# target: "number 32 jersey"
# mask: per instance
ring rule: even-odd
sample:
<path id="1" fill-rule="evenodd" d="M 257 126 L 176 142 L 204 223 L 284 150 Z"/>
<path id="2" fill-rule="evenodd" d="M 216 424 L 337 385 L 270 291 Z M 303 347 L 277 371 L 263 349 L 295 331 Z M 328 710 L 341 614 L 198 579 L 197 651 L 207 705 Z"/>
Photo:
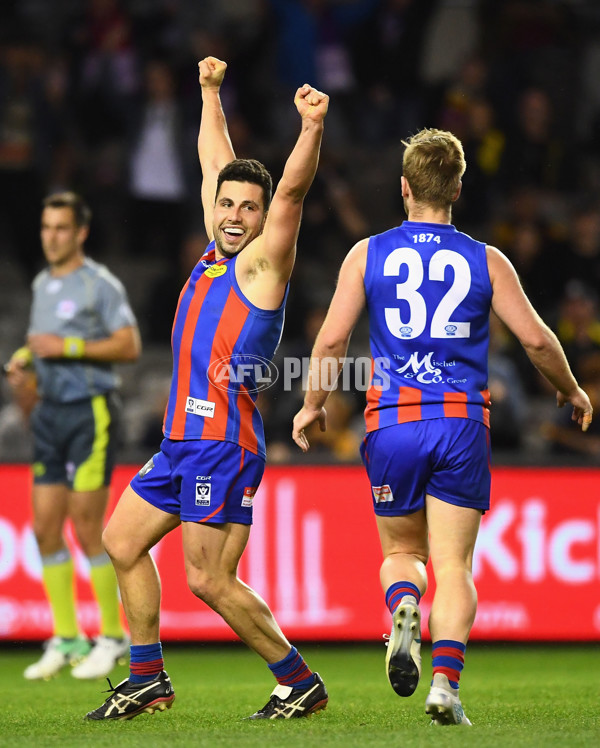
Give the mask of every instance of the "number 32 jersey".
<path id="1" fill-rule="evenodd" d="M 372 359 L 372 375 L 367 397 L 365 416 L 367 432 L 404 422 L 447 417 L 469 418 L 489 425 L 490 396 L 487 388 L 488 368 L 489 318 L 492 290 L 488 271 L 485 245 L 458 231 L 452 225 L 404 221 L 401 226 L 369 238 L 365 276 L 365 289 L 370 322 L 370 340 Z"/>

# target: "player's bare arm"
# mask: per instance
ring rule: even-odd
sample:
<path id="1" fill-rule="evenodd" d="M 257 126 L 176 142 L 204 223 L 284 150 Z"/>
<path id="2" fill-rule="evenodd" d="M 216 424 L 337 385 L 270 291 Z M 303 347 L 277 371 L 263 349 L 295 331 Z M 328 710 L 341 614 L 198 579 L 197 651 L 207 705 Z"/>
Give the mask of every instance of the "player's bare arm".
<path id="1" fill-rule="evenodd" d="M 303 407 L 296 415 L 293 422 L 292 438 L 301 449 L 306 452 L 310 446 L 303 430 L 318 420 L 322 432 L 326 429 L 326 412 L 324 406 L 330 391 L 342 368 L 342 360 L 346 354 L 352 332 L 365 306 L 366 301 L 364 283 L 368 238 L 357 243 L 348 254 L 341 267 L 337 286 L 326 317 L 317 337 L 312 351 L 304 403 Z M 335 381 L 328 380 L 332 373 L 332 368 L 329 364 L 321 369 L 321 364 L 326 358 L 328 362 L 337 361 L 337 370 L 333 372 Z M 327 371 L 327 377 L 323 376 Z"/>
<path id="2" fill-rule="evenodd" d="M 581 425 L 583 432 L 587 430 L 592 420 L 593 408 L 586 393 L 581 389 L 572 373 L 562 348 L 556 336 L 539 316 L 524 293 L 515 270 L 509 260 L 496 248 L 487 246 L 488 267 L 493 290 L 492 309 L 520 341 L 533 364 L 557 390 L 557 403 L 560 408 L 569 402 L 573 407 L 573 419 Z"/>
<path id="3" fill-rule="evenodd" d="M 141 341 L 138 328 L 133 326 L 127 326 L 116 331 L 107 338 L 93 341 L 85 341 L 74 338 L 70 339 L 47 333 L 33 333 L 29 335 L 27 340 L 29 349 L 40 358 L 79 358 L 102 362 L 125 363 L 137 360 L 141 352 Z M 69 345 L 73 346 L 71 351 Z"/>
<path id="4" fill-rule="evenodd" d="M 317 170 L 325 117 L 330 97 L 305 83 L 296 93 L 294 101 L 302 122 L 300 135 L 287 161 L 273 197 L 262 234 L 252 242 L 240 257 L 238 264 L 238 279 L 245 294 L 255 303 L 264 308 L 276 308 L 280 304 L 293 268 L 303 202 Z"/>
<path id="5" fill-rule="evenodd" d="M 198 140 L 198 152 L 202 173 L 202 181 L 201 194 L 206 232 L 210 240 L 214 239 L 213 222 L 213 212 L 218 174 L 225 165 L 235 159 L 235 154 L 228 132 L 227 125 L 220 98 L 220 90 L 227 66 L 225 62 L 213 57 L 206 57 L 198 63 L 203 105 Z"/>

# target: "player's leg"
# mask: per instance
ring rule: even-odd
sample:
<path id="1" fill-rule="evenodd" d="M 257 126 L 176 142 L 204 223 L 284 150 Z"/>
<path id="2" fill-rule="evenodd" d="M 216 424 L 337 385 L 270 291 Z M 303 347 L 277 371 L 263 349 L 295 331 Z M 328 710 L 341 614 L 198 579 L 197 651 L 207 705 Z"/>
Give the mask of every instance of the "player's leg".
<path id="1" fill-rule="evenodd" d="M 459 683 L 463 667 L 467 642 L 476 613 L 477 597 L 472 574 L 473 554 L 482 514 L 489 506 L 490 483 L 488 430 L 480 423 L 463 419 L 447 419 L 447 423 L 440 426 L 436 452 L 437 468 L 428 485 L 426 507 L 430 536 L 431 558 L 436 580 L 436 588 L 429 623 L 432 640 L 433 672 L 432 688 L 426 702 L 426 710 L 436 724 L 471 724 L 464 714 L 459 697 Z"/>
<path id="2" fill-rule="evenodd" d="M 194 593 L 220 614 L 245 643 L 262 656 L 279 684 L 270 701 L 254 718 L 283 718 L 303 716 L 326 706 L 327 693 L 319 676 L 311 671 L 302 657 L 285 637 L 264 600 L 237 577 L 238 563 L 248 540 L 252 518 L 252 504 L 264 471 L 264 459 L 235 444 L 205 440 L 182 446 L 180 456 L 182 533 L 188 583 Z"/>
<path id="3" fill-rule="evenodd" d="M 392 627 L 387 646 L 386 659 L 386 671 L 392 688 L 399 696 L 410 696 L 416 689 L 421 675 L 421 656 L 420 651 L 421 639 L 419 602 L 427 587 L 428 532 L 425 511 L 420 510 L 415 513 L 403 516 L 376 516 L 377 525 L 384 559 L 380 569 L 380 578 L 387 605 L 392 617 Z"/>
<path id="4" fill-rule="evenodd" d="M 481 519 L 481 513 L 478 509 L 456 506 L 427 495 L 427 514 L 430 533 L 431 558 L 436 580 L 436 590 L 430 615 L 429 626 L 434 641 L 438 639 L 451 639 L 466 643 L 475 617 L 477 605 L 477 595 L 472 576 L 472 565 L 474 548 Z"/>
<path id="5" fill-rule="evenodd" d="M 265 601 L 253 590 L 237 577 L 238 564 L 249 537 L 250 525 L 235 523 L 214 524 L 190 522 L 182 522 L 182 535 L 188 583 L 192 592 L 219 614 L 243 641 L 266 661 L 278 684 L 267 705 L 254 714 L 252 718 L 285 718 L 305 716 L 326 707 L 328 696 L 320 676 L 312 672 L 302 657 L 285 637 Z"/>
<path id="6" fill-rule="evenodd" d="M 436 724 L 471 724 L 464 714 L 459 698 L 459 683 L 469 634 L 476 614 L 477 596 L 472 577 L 472 563 L 474 547 L 482 513 L 478 509 L 455 506 L 427 495 L 427 509 L 431 541 L 431 555 L 436 581 L 436 589 L 429 621 L 432 644 L 433 677 L 431 690 L 426 702 L 426 710 Z"/>
<path id="7" fill-rule="evenodd" d="M 423 434 L 425 427 L 421 421 L 385 428 L 368 434 L 361 448 L 361 453 L 371 484 L 373 504 L 383 552 L 383 560 L 380 575 L 387 605 L 392 617 L 392 626 L 386 653 L 386 673 L 394 691 L 401 696 L 410 696 L 418 685 L 421 669 L 420 642 L 420 615 L 419 602 L 427 587 L 426 565 L 428 557 L 428 537 L 425 510 L 425 486 L 430 473 L 429 458 Z"/>
<path id="8" fill-rule="evenodd" d="M 116 571 L 124 609 L 131 636 L 131 657 L 129 678 L 121 682 L 101 706 L 86 715 L 90 720 L 129 719 L 141 713 L 171 708 L 175 696 L 170 679 L 164 669 L 159 627 L 161 584 L 157 569 L 149 551 L 160 539 L 179 524 L 179 516 L 162 510 L 140 497 L 130 485 L 124 491 L 104 531 L 103 542 Z"/>

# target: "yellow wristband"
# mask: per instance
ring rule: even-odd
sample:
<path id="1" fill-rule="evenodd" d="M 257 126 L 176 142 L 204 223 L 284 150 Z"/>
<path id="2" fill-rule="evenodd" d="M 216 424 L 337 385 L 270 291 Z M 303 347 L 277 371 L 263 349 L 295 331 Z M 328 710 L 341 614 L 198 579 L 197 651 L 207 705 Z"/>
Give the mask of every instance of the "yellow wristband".
<path id="1" fill-rule="evenodd" d="M 76 337 L 66 337 L 64 340 L 64 345 L 63 352 L 65 357 L 75 359 L 79 359 L 84 356 L 85 348 L 85 343 L 84 339 Z"/>
<path id="2" fill-rule="evenodd" d="M 25 368 L 31 366 L 33 360 L 33 356 L 31 350 L 27 346 L 23 346 L 14 352 L 11 357 L 10 362 L 21 360 Z"/>

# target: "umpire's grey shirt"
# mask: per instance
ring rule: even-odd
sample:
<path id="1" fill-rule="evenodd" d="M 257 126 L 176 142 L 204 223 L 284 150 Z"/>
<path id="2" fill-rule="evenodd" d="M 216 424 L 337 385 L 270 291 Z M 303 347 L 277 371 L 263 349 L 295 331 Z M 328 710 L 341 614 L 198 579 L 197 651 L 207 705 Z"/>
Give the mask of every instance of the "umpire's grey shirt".
<path id="1" fill-rule="evenodd" d="M 83 265 L 68 275 L 57 277 L 52 276 L 47 268 L 37 275 L 32 284 L 33 299 L 28 333 L 47 333 L 65 337 L 77 337 L 90 341 L 107 338 L 117 330 L 137 324 L 123 285 L 105 266 L 85 257 Z M 34 362 L 40 397 L 55 402 L 74 402 L 113 390 L 118 384 L 118 379 L 110 363 L 66 359 L 43 359 L 35 357 Z"/>

